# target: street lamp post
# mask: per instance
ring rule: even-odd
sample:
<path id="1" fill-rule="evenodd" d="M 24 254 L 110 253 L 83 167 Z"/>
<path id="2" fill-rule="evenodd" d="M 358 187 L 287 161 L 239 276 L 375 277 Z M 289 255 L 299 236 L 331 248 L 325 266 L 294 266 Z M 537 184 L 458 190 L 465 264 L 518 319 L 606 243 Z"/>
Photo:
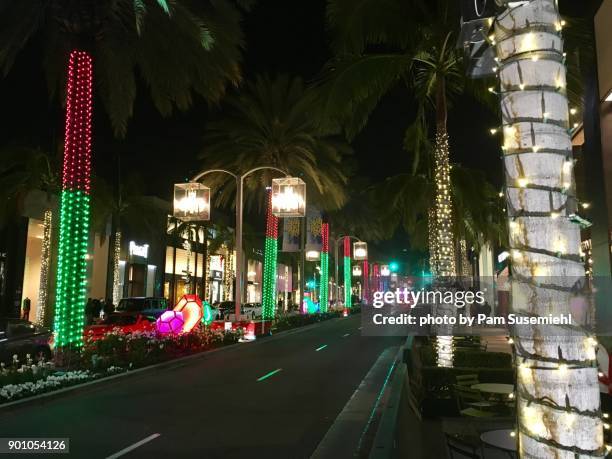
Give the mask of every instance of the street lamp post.
<path id="1" fill-rule="evenodd" d="M 243 197 L 244 179 L 251 174 L 257 171 L 266 169 L 279 172 L 289 179 L 289 175 L 285 170 L 270 166 L 261 166 L 252 169 L 240 175 L 231 172 L 223 169 L 213 169 L 202 172 L 196 175 L 190 182 L 197 182 L 205 176 L 214 173 L 224 173 L 233 177 L 236 181 L 237 190 L 236 195 L 236 254 L 235 258 L 236 268 L 236 281 L 235 304 L 235 320 L 237 321 L 241 314 L 241 307 L 243 291 L 242 256 L 242 238 L 243 216 Z"/>

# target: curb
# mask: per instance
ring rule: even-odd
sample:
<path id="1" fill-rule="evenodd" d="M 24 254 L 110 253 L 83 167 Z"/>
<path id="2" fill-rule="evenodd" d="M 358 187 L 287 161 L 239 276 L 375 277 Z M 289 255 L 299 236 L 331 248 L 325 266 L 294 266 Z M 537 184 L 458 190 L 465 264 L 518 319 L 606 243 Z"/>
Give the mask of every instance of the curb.
<path id="1" fill-rule="evenodd" d="M 174 367 L 179 367 L 191 360 L 202 358 L 215 353 L 223 351 L 235 350 L 245 343 L 234 343 L 236 344 L 227 345 L 159 363 L 127 371 L 113 375 L 101 377 L 87 382 L 70 386 L 9 402 L 0 404 L 0 414 L 4 411 L 12 411 L 26 406 L 53 400 L 61 397 L 73 392 L 77 392 L 102 383 L 111 383 L 122 378 L 128 377 L 154 370 L 161 370 Z M 344 318 L 342 316 L 337 318 L 331 319 L 304 326 L 282 331 L 275 334 L 262 341 L 256 340 L 250 345 L 255 345 L 268 342 L 294 334 L 307 331 L 322 324 L 330 323 Z"/>

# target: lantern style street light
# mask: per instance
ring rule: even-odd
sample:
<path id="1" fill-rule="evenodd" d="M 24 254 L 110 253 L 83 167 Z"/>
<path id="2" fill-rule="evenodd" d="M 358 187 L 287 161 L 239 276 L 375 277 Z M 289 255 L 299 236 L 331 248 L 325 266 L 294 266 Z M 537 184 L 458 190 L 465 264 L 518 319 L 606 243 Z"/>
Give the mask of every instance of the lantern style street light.
<path id="1" fill-rule="evenodd" d="M 387 277 L 391 275 L 391 271 L 389 266 L 387 265 L 382 265 L 380 269 L 380 275 L 384 277 Z"/>
<path id="2" fill-rule="evenodd" d="M 293 177 L 285 177 L 272 180 L 272 211 L 274 215 L 280 218 L 289 217 L 301 217 L 305 216 L 306 208 L 306 185 L 304 181 L 299 178 Z"/>
<path id="3" fill-rule="evenodd" d="M 360 266 L 358 265 L 354 265 L 352 268 L 352 274 L 354 277 L 358 277 L 362 275 L 362 270 Z"/>
<path id="4" fill-rule="evenodd" d="M 362 241 L 358 241 L 353 243 L 353 256 L 354 260 L 358 261 L 362 261 L 367 260 L 368 256 L 368 254 L 367 243 Z"/>
<path id="5" fill-rule="evenodd" d="M 321 258 L 321 252 L 317 250 L 309 250 L 305 252 L 305 257 L 307 261 L 319 261 Z"/>
<path id="6" fill-rule="evenodd" d="M 272 183 L 273 201 L 273 211 L 275 215 L 280 217 L 289 216 L 305 216 L 306 194 L 305 184 L 301 179 L 290 177 L 286 171 L 272 166 L 259 166 L 239 175 L 223 169 L 211 169 L 198 174 L 187 184 L 175 184 L 174 216 L 178 216 L 181 212 L 181 206 L 192 210 L 191 214 L 184 212 L 187 216 L 194 215 L 189 221 L 198 220 L 195 216 L 193 209 L 204 202 L 206 194 L 196 194 L 201 190 L 208 190 L 207 213 L 202 212 L 198 215 L 207 215 L 206 221 L 210 218 L 210 189 L 199 183 L 200 179 L 212 173 L 223 173 L 232 176 L 236 181 L 236 254 L 235 258 L 236 268 L 235 317 L 236 322 L 241 314 L 241 307 L 243 290 L 242 257 L 243 198 L 244 182 L 245 178 L 257 171 L 266 169 L 276 171 L 286 176 L 281 179 L 273 179 Z M 179 193 L 179 199 L 177 200 L 177 189 L 187 189 L 191 191 L 196 190 L 195 194 L 188 195 Z M 278 212 L 274 212 L 274 189 L 277 185 L 277 200 Z M 191 189 L 185 185 L 192 185 Z"/>
<path id="7" fill-rule="evenodd" d="M 189 182 L 189 183 L 174 184 L 174 197 L 173 216 L 183 221 L 206 221 L 210 220 L 210 188 L 200 183 Z"/>

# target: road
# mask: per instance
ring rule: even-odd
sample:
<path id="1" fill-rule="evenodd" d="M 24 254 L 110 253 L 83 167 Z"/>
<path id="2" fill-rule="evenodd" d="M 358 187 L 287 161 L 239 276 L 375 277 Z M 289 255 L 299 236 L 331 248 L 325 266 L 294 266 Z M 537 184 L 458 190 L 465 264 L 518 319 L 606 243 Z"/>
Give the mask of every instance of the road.
<path id="1" fill-rule="evenodd" d="M 125 458 L 296 458 L 309 457 L 384 348 L 400 345 L 402 337 L 360 337 L 360 315 L 329 321 L 299 332 L 263 339 L 191 360 L 179 367 L 156 369 L 108 383 L 103 383 L 64 397 L 10 411 L 0 412 L 0 437 L 70 437 L 70 458 L 106 458 L 133 446 Z"/>

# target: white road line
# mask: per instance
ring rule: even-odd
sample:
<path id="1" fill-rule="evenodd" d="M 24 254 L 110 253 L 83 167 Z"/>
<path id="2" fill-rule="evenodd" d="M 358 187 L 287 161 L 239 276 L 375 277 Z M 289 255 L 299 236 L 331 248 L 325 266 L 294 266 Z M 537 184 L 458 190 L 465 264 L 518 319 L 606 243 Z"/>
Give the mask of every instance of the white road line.
<path id="1" fill-rule="evenodd" d="M 361 330 L 362 328 L 363 327 L 359 327 L 358 330 Z"/>
<path id="2" fill-rule="evenodd" d="M 342 336 L 343 338 L 349 336 L 350 334 L 351 333 L 347 333 Z"/>
<path id="3" fill-rule="evenodd" d="M 107 457 L 106 459 L 114 459 L 118 458 L 139 447 L 159 437 L 162 434 L 155 433 L 127 447 L 112 455 Z"/>

